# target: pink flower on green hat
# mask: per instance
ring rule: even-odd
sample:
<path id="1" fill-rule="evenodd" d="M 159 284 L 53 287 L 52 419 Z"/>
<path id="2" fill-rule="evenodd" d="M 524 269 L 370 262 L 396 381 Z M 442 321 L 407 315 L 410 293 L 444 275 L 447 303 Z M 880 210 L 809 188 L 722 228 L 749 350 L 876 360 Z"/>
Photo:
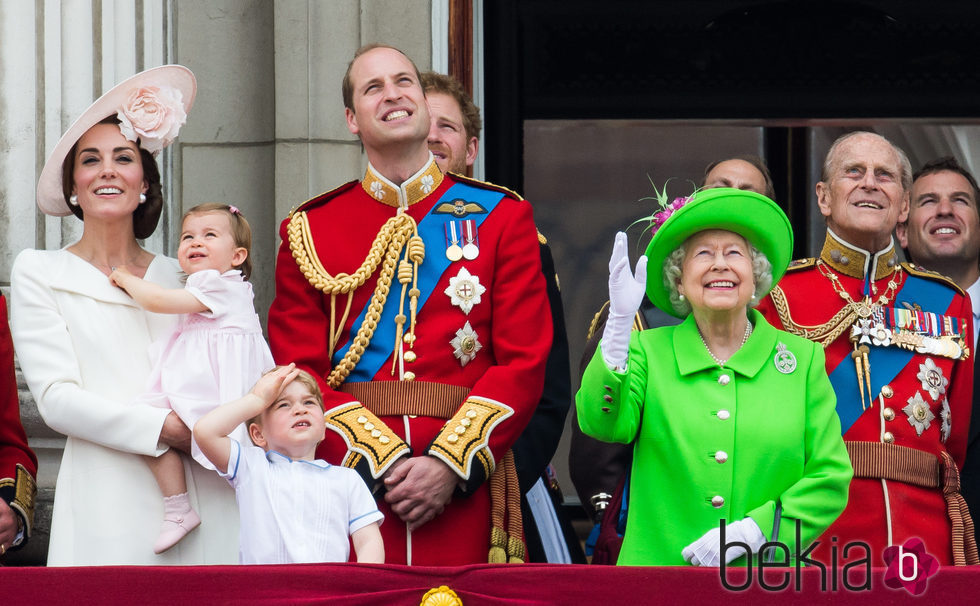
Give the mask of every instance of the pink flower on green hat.
<path id="1" fill-rule="evenodd" d="M 651 235 L 656 233 L 669 218 L 672 214 L 688 203 L 694 196 L 688 196 L 686 197 L 680 197 L 676 198 L 651 217 Z"/>

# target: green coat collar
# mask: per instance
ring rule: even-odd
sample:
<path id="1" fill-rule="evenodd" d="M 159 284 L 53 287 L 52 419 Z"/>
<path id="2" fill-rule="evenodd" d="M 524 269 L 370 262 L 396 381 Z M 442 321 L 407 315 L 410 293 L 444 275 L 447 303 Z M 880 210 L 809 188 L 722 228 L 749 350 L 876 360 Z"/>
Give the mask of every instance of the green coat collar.
<path id="1" fill-rule="evenodd" d="M 749 320 L 754 326 L 752 333 L 744 346 L 740 349 L 726 362 L 725 367 L 747 377 L 754 377 L 768 360 L 774 349 L 777 336 L 777 332 L 757 310 L 750 309 L 748 313 Z M 673 343 L 678 368 L 680 375 L 688 375 L 718 366 L 712 358 L 703 344 L 693 314 L 689 314 L 687 318 L 674 330 Z"/>

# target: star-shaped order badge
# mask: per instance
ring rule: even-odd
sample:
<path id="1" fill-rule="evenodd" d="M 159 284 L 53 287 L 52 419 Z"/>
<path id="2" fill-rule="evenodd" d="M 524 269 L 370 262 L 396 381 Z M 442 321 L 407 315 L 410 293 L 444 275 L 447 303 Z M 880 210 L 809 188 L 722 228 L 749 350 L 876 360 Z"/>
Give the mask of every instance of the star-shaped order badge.
<path id="1" fill-rule="evenodd" d="M 952 419 L 950 419 L 949 402 L 950 401 L 943 397 L 943 406 L 939 411 L 939 418 L 943 420 L 943 424 L 939 426 L 939 437 L 942 438 L 944 444 L 949 438 L 949 433 L 953 427 Z"/>
<path id="2" fill-rule="evenodd" d="M 486 292 L 486 288 L 481 285 L 478 277 L 469 273 L 465 267 L 462 267 L 456 276 L 450 278 L 449 285 L 444 291 L 446 295 L 450 297 L 452 305 L 457 306 L 468 316 L 474 305 L 481 303 L 481 296 Z"/>
<path id="3" fill-rule="evenodd" d="M 921 382 L 922 388 L 928 392 L 934 401 L 939 401 L 940 395 L 945 395 L 949 380 L 943 376 L 943 371 L 935 363 L 931 358 L 926 358 L 925 364 L 919 364 L 919 371 L 916 376 Z"/>
<path id="4" fill-rule="evenodd" d="M 456 330 L 456 336 L 449 342 L 454 348 L 454 355 L 460 362 L 462 366 L 465 366 L 475 357 L 477 352 L 482 349 L 482 345 L 478 340 L 478 335 L 467 320 L 463 328 Z"/>
<path id="5" fill-rule="evenodd" d="M 942 443 L 944 443 L 948 440 L 951 430 L 951 413 L 948 399 L 944 398 L 942 404 L 940 415 L 942 421 L 940 430 Z"/>
<path id="6" fill-rule="evenodd" d="M 920 393 L 916 392 L 914 396 L 908 399 L 908 404 L 902 410 L 907 414 L 910 425 L 915 429 L 918 436 L 921 436 L 924 431 L 929 428 L 935 416 L 931 411 L 928 404 L 922 397 Z"/>

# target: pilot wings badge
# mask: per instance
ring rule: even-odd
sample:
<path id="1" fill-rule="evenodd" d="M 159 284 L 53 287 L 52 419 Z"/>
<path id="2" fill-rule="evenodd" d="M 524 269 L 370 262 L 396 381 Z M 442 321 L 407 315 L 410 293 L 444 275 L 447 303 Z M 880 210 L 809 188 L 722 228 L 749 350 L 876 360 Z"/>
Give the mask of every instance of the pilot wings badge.
<path id="1" fill-rule="evenodd" d="M 472 214 L 486 214 L 488 211 L 480 204 L 476 202 L 468 202 L 459 198 L 457 198 L 449 202 L 443 202 L 437 205 L 431 214 L 450 214 L 457 218 L 462 218 Z"/>

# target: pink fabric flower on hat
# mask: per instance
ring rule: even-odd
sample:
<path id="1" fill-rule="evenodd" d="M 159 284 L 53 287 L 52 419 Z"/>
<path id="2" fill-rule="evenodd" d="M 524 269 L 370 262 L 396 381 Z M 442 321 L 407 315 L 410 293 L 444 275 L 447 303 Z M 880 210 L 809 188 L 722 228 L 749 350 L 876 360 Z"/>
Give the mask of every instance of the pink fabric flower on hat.
<path id="1" fill-rule="evenodd" d="M 187 116 L 183 107 L 181 90 L 166 86 L 162 87 L 144 86 L 133 90 L 128 96 L 124 105 L 117 113 L 120 123 L 120 132 L 129 140 L 135 142 L 139 139 L 141 147 L 155 155 L 176 138 L 180 128 L 186 121 Z"/>
<path id="2" fill-rule="evenodd" d="M 651 235 L 655 234 L 669 218 L 675 212 L 689 202 L 693 196 L 675 198 L 672 202 L 664 206 L 662 210 L 652 215 L 651 220 Z"/>

